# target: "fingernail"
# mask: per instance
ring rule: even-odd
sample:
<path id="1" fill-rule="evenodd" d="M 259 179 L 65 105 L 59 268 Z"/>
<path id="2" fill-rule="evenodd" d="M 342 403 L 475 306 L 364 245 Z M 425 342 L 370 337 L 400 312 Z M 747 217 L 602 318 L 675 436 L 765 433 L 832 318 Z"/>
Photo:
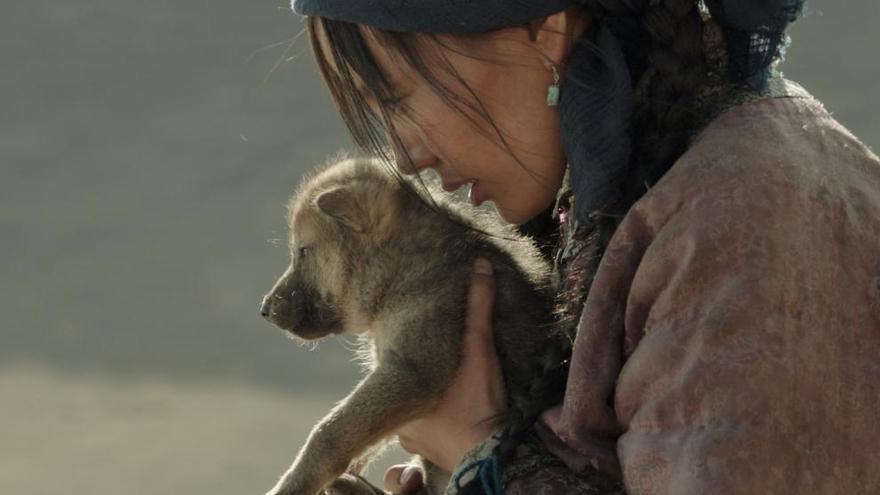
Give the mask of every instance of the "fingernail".
<path id="1" fill-rule="evenodd" d="M 492 264 L 488 260 L 484 258 L 476 258 L 474 265 L 474 271 L 479 274 L 486 275 L 491 275 L 493 272 Z"/>
<path id="2" fill-rule="evenodd" d="M 404 469 L 402 473 L 400 478 L 400 482 L 401 486 L 405 486 L 412 480 L 416 473 L 417 469 L 409 467 Z"/>

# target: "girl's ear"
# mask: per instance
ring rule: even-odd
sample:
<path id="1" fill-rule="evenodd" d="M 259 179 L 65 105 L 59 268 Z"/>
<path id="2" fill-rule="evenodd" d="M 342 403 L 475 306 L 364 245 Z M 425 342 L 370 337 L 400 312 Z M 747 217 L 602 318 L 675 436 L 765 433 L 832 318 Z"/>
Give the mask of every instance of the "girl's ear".
<path id="1" fill-rule="evenodd" d="M 314 203 L 320 211 L 337 221 L 344 226 L 353 230 L 358 233 L 363 233 L 367 231 L 369 220 L 367 212 L 362 206 L 358 204 L 356 196 L 350 189 L 343 186 L 338 186 L 321 193 L 315 198 Z"/>
<path id="2" fill-rule="evenodd" d="M 588 29 L 594 20 L 590 11 L 580 6 L 574 6 L 546 17 L 533 20 L 528 24 L 529 36 L 530 41 L 553 63 L 557 65 L 564 65 L 572 48 L 573 41 L 579 39 L 584 30 Z"/>

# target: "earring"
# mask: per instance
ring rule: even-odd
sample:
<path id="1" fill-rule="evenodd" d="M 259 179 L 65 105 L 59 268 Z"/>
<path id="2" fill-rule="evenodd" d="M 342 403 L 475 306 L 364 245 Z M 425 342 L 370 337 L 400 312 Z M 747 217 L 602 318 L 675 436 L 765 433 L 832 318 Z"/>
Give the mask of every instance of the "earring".
<path id="1" fill-rule="evenodd" d="M 553 73 L 553 82 L 547 89 L 546 101 L 548 106 L 557 106 L 559 101 L 560 89 L 559 83 L 560 77 L 557 69 L 555 65 L 551 63 L 551 69 Z"/>

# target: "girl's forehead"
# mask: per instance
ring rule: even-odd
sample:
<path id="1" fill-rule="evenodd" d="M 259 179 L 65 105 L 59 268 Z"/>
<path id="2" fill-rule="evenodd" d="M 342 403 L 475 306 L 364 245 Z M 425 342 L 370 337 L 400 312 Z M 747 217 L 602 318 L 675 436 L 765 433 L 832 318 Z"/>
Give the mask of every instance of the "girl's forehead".
<path id="1" fill-rule="evenodd" d="M 392 86 L 398 86 L 413 80 L 415 75 L 414 70 L 406 60 L 404 56 L 385 42 L 371 29 L 361 26 L 360 28 L 365 44 L 377 66 Z M 413 35 L 414 41 L 418 40 L 419 35 Z M 414 47 L 418 50 L 419 44 Z"/>
<path id="2" fill-rule="evenodd" d="M 393 86 L 415 80 L 415 72 L 402 54 L 390 46 L 386 40 L 372 28 L 362 25 L 358 27 L 364 47 L 368 52 L 376 66 Z M 338 61 L 334 54 L 335 50 L 331 45 L 331 41 L 324 28 L 323 23 L 317 22 L 315 30 L 315 36 L 318 43 L 318 48 L 333 71 L 339 74 Z M 350 59 L 346 62 L 353 70 L 348 70 L 358 91 L 362 94 L 368 91 L 361 74 L 357 73 L 357 66 L 363 64 L 352 64 Z M 356 58 L 359 54 L 351 53 L 342 53 L 343 58 Z M 411 36 L 414 42 L 423 35 L 415 34 Z M 420 52 L 424 43 L 418 43 Z"/>

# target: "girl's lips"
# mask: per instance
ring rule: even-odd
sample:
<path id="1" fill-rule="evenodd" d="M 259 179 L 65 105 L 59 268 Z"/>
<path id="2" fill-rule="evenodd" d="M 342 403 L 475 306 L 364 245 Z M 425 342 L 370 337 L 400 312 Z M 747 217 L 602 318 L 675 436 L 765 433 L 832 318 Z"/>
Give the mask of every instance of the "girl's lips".
<path id="1" fill-rule="evenodd" d="M 465 185 L 469 184 L 470 188 L 468 192 L 468 200 L 473 206 L 478 206 L 486 200 L 484 193 L 479 186 L 479 182 L 475 179 L 465 180 L 450 182 L 442 181 L 442 188 L 447 192 L 453 192 Z"/>
<path id="2" fill-rule="evenodd" d="M 471 183 L 476 181 L 473 180 L 464 180 L 458 181 L 448 183 L 444 181 L 442 184 L 443 189 L 448 192 L 453 192 L 466 184 Z"/>
<path id="3" fill-rule="evenodd" d="M 471 186 L 469 191 L 468 200 L 472 206 L 479 206 L 485 199 L 483 192 L 479 187 L 479 183 L 476 181 L 471 181 Z"/>
<path id="4" fill-rule="evenodd" d="M 453 192 L 463 185 L 464 183 L 465 182 L 461 182 L 451 183 L 443 182 L 442 185 L 442 189 L 447 192 Z"/>

